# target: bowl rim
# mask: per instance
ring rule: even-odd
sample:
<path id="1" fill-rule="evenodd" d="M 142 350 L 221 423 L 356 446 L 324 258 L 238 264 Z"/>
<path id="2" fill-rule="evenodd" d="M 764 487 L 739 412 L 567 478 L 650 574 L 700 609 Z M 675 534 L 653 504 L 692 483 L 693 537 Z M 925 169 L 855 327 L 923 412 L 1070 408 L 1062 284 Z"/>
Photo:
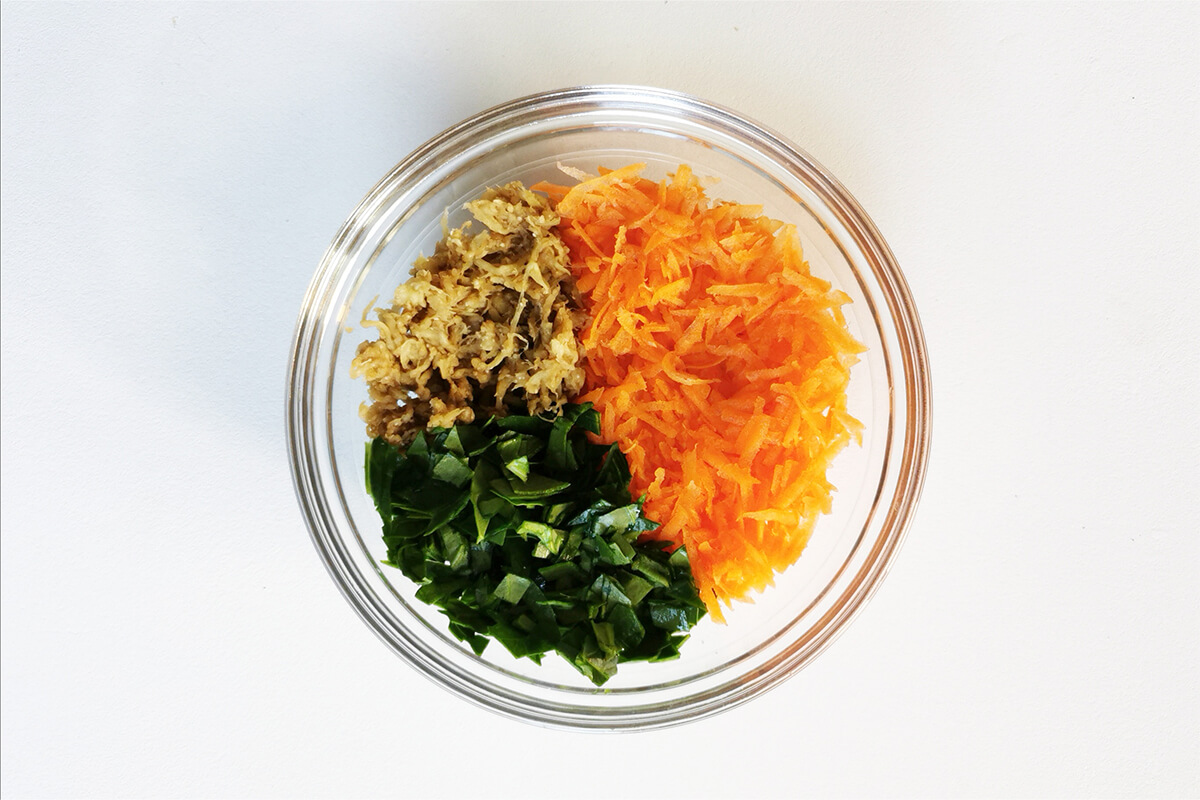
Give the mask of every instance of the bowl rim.
<path id="1" fill-rule="evenodd" d="M 480 111 L 427 140 L 389 170 L 361 200 L 333 238 L 309 284 L 293 334 L 286 393 L 286 432 L 293 485 L 312 541 L 333 580 L 352 607 L 377 636 L 426 677 L 471 702 L 507 716 L 546 726 L 593 730 L 649 729 L 685 723 L 736 707 L 787 680 L 834 642 L 872 597 L 889 570 L 910 528 L 927 471 L 930 447 L 931 381 L 924 335 L 910 290 L 891 250 L 871 219 L 844 186 L 813 158 L 778 133 L 723 106 L 681 92 L 626 84 L 597 84 L 565 88 L 523 96 Z M 426 646 L 399 626 L 390 625 L 372 606 L 364 575 L 335 570 L 338 543 L 326 528 L 329 504 L 320 489 L 306 435 L 313 408 L 309 388 L 316 385 L 311 354 L 324 315 L 313 312 L 332 291 L 330 281 L 385 199 L 395 191 L 398 180 L 431 169 L 438 154 L 467 135 L 479 137 L 491 129 L 509 125 L 522 114 L 554 107 L 567 109 L 590 103 L 611 107 L 630 103 L 703 115 L 705 124 L 722 126 L 804 173 L 794 172 L 838 218 L 869 259 L 896 336 L 904 374 L 904 442 L 887 511 L 866 562 L 830 608 L 808 632 L 757 672 L 754 680 L 723 684 L 680 703 L 674 700 L 621 709 L 611 715 L 583 705 L 548 708 L 538 701 L 500 688 L 426 651 Z M 447 673 L 429 667 L 433 660 Z"/>

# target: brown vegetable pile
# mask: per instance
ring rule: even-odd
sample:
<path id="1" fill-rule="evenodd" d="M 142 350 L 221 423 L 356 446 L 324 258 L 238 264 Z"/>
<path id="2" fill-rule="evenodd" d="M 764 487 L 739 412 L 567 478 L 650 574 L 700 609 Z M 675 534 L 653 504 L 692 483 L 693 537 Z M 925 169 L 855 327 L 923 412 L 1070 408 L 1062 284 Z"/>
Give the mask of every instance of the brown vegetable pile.
<path id="1" fill-rule="evenodd" d="M 352 377 L 365 377 L 371 402 L 359 409 L 370 437 L 382 437 L 399 447 L 408 444 L 420 429 L 474 422 L 477 408 L 502 416 L 510 410 L 531 414 L 553 412 L 582 389 L 584 354 L 577 335 L 587 319 L 571 274 L 568 250 L 554 228 L 560 221 L 549 200 L 514 182 L 488 191 L 464 207 L 487 229 L 472 234 L 472 222 L 446 232 L 432 256 L 417 259 L 412 277 L 396 289 L 391 308 L 375 308 L 377 320 L 362 319 L 379 331 L 379 339 L 361 343 L 351 366 Z"/>

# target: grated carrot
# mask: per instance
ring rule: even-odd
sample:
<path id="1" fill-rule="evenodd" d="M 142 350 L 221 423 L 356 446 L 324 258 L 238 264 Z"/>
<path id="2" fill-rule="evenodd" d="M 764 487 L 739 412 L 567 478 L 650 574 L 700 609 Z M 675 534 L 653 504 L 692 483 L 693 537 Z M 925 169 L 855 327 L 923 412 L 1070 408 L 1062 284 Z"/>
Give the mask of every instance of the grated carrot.
<path id="1" fill-rule="evenodd" d="M 581 336 L 587 353 L 584 395 L 602 414 L 604 439 L 619 442 L 629 458 L 634 494 L 646 494 L 646 512 L 662 526 L 648 535 L 686 545 L 699 591 L 714 618 L 724 620 L 721 608 L 773 584 L 775 575 L 800 557 L 819 515 L 830 510 L 832 486 L 824 478 L 831 460 L 851 439 L 861 441 L 861 424 L 845 411 L 850 368 L 864 348 L 847 332 L 840 306 L 851 299 L 808 271 L 795 228 L 764 216 L 760 207 L 711 200 L 686 164 L 666 181 L 654 182 L 639 176 L 644 166 L 636 163 L 566 187 L 542 183 L 534 187 L 555 199 L 577 282 L 592 318 Z"/>

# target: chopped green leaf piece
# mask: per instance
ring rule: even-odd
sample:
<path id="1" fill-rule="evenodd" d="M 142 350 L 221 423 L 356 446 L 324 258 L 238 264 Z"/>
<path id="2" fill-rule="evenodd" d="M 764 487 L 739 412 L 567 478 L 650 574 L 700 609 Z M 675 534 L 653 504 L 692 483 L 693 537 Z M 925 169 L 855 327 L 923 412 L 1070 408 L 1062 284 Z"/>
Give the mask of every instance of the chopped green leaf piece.
<path id="1" fill-rule="evenodd" d="M 638 575 L 630 575 L 621 585 L 624 593 L 629 599 L 632 605 L 636 606 L 653 590 L 654 585 Z"/>
<path id="2" fill-rule="evenodd" d="M 648 604 L 651 620 L 656 627 L 674 631 L 685 631 L 691 628 L 686 613 L 683 609 L 652 601 Z"/>
<path id="3" fill-rule="evenodd" d="M 621 648 L 617 645 L 615 632 L 612 624 L 605 622 L 597 622 L 593 621 L 591 624 L 597 643 L 604 653 L 614 655 L 619 652 Z"/>
<path id="4" fill-rule="evenodd" d="M 552 496 L 571 486 L 569 481 L 558 480 L 535 474 L 530 474 L 526 480 L 511 482 L 513 496 L 520 498 L 542 498 Z"/>
<path id="5" fill-rule="evenodd" d="M 631 601 L 625 594 L 618 583 L 606 574 L 600 574 L 589 589 L 587 597 L 590 601 L 602 603 L 605 608 L 610 610 L 617 605 L 631 605 Z"/>
<path id="6" fill-rule="evenodd" d="M 517 432 L 536 435 L 545 439 L 545 433 L 551 428 L 552 422 L 543 418 L 520 415 L 512 415 L 494 419 L 495 424 L 502 429 Z"/>
<path id="7" fill-rule="evenodd" d="M 475 467 L 469 492 L 469 500 L 472 507 L 472 515 L 475 523 L 477 535 L 477 541 L 483 541 L 488 529 L 488 518 L 495 515 L 498 510 L 485 514 L 481 503 L 493 497 L 488 485 L 495 476 L 493 468 L 485 462 L 480 461 Z"/>
<path id="8" fill-rule="evenodd" d="M 454 426 L 448 434 L 444 443 L 447 450 L 457 455 L 470 457 L 482 452 L 491 444 L 491 440 L 478 426 L 460 424 Z"/>
<path id="9" fill-rule="evenodd" d="M 506 471 L 518 480 L 523 481 L 528 480 L 530 467 L 528 457 L 523 455 L 510 461 L 504 462 L 504 467 Z"/>
<path id="10" fill-rule="evenodd" d="M 631 537 L 627 535 L 617 535 L 613 537 L 613 543 L 620 552 L 625 560 L 625 563 L 629 563 L 635 557 L 636 553 L 635 547 L 631 541 Z"/>
<path id="11" fill-rule="evenodd" d="M 586 508 L 581 511 L 568 521 L 568 526 L 587 525 L 592 525 L 601 516 L 608 511 L 613 508 L 612 504 L 602 499 L 598 499 L 593 502 Z"/>
<path id="12" fill-rule="evenodd" d="M 564 560 L 575 559 L 583 540 L 583 534 L 581 530 L 577 528 L 570 531 L 566 542 L 559 554 L 560 558 Z"/>
<path id="13" fill-rule="evenodd" d="M 635 504 L 630 504 L 607 512 L 596 519 L 596 524 L 603 529 L 619 532 L 625 532 L 641 515 L 641 508 Z"/>
<path id="14" fill-rule="evenodd" d="M 573 504 L 569 502 L 556 503 L 547 507 L 545 514 L 545 521 L 551 525 L 558 525 L 572 508 Z"/>
<path id="15" fill-rule="evenodd" d="M 608 653 L 603 655 L 587 656 L 586 661 L 593 671 L 591 678 L 596 685 L 602 685 L 610 678 L 616 674 L 618 661 L 618 653 Z"/>
<path id="16" fill-rule="evenodd" d="M 630 606 L 622 605 L 617 605 L 610 611 L 607 621 L 612 625 L 615 641 L 620 651 L 636 647 L 642 640 L 645 634 L 645 629 L 637 617 L 636 613 Z"/>
<path id="17" fill-rule="evenodd" d="M 469 553 L 466 541 L 455 531 L 449 527 L 442 527 L 441 532 L 442 546 L 445 559 L 452 570 L 458 570 L 467 565 Z"/>
<path id="18" fill-rule="evenodd" d="M 573 427 L 573 421 L 563 416 L 554 421 L 550 436 L 547 458 L 547 464 L 551 470 L 557 472 L 574 471 L 578 465 L 572 448 L 568 439 L 568 435 Z"/>
<path id="19" fill-rule="evenodd" d="M 492 593 L 498 598 L 512 604 L 518 603 L 532 584 L 529 579 L 511 573 L 504 576 Z"/>
<path id="20" fill-rule="evenodd" d="M 410 460 L 428 467 L 429 451 L 427 439 L 427 434 L 422 433 L 417 435 L 404 454 Z"/>
<path id="21" fill-rule="evenodd" d="M 600 561 L 611 566 L 621 566 L 630 563 L 631 558 L 625 554 L 622 550 L 615 542 L 611 542 L 601 538 L 596 538 L 593 540 Z"/>
<path id="22" fill-rule="evenodd" d="M 405 462 L 404 456 L 396 449 L 381 439 L 375 439 L 367 444 L 366 459 L 366 478 L 368 491 L 375 500 L 376 507 L 385 522 L 392 517 L 392 504 L 389 499 L 393 477 L 401 464 Z"/>
<path id="23" fill-rule="evenodd" d="M 488 518 L 498 516 L 506 516 L 505 511 L 512 508 L 512 504 L 502 496 L 491 496 L 478 500 L 477 507 L 482 516 Z"/>
<path id="24" fill-rule="evenodd" d="M 611 444 L 600 469 L 599 482 L 604 485 L 627 486 L 631 478 L 631 474 L 629 470 L 627 460 L 616 444 Z"/>
<path id="25" fill-rule="evenodd" d="M 473 476 L 473 472 L 467 465 L 465 457 L 455 455 L 450 453 L 439 455 L 434 462 L 432 473 L 434 478 L 451 485 L 460 488 L 470 482 Z"/>
<path id="26" fill-rule="evenodd" d="M 668 563 L 672 569 L 682 571 L 690 571 L 690 564 L 686 550 L 682 545 L 671 554 Z"/>
<path id="27" fill-rule="evenodd" d="M 561 561 L 546 566 L 539 569 L 539 572 L 545 580 L 553 582 L 566 581 L 577 581 L 583 578 L 585 574 L 575 563 L 568 561 Z"/>
<path id="28" fill-rule="evenodd" d="M 640 554 L 633 559 L 633 569 L 648 579 L 657 586 L 665 587 L 670 584 L 670 577 L 666 568 L 645 555 Z"/>
<path id="29" fill-rule="evenodd" d="M 564 539 L 562 531 L 544 523 L 525 520 L 517 528 L 517 534 L 525 537 L 532 536 L 545 546 L 552 555 L 558 553 Z"/>
<path id="30" fill-rule="evenodd" d="M 536 455 L 544 449 L 546 443 L 533 435 L 514 433 L 496 442 L 496 449 L 502 461 L 509 461 L 524 457 L 530 457 Z"/>
<path id="31" fill-rule="evenodd" d="M 588 408 L 581 413 L 575 421 L 575 427 L 597 435 L 601 433 L 599 412 L 592 408 L 590 403 L 587 403 Z"/>
<path id="32" fill-rule="evenodd" d="M 430 521 L 427 527 L 427 532 L 432 533 L 448 523 L 462 511 L 469 503 L 469 493 L 460 493 L 443 502 L 431 511 Z"/>
<path id="33" fill-rule="evenodd" d="M 557 481 L 540 475 L 532 474 L 525 481 L 500 478 L 492 481 L 490 485 L 493 492 L 515 505 L 526 506 L 540 506 L 549 504 L 548 499 L 569 486 L 569 482 Z"/>

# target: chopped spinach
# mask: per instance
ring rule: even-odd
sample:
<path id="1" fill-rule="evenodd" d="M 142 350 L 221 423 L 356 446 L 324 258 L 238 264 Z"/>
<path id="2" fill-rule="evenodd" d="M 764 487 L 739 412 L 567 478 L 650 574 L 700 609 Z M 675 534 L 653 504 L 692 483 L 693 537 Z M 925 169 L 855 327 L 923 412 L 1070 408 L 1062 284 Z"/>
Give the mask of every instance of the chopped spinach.
<path id="1" fill-rule="evenodd" d="M 480 655 L 490 640 L 499 641 L 511 654 L 538 662 L 546 652 L 556 652 L 598 686 L 616 674 L 618 663 L 636 660 L 661 661 L 676 658 L 689 630 L 705 615 L 683 548 L 670 553 L 660 541 L 638 542 L 639 535 L 658 526 L 643 515 L 643 500 L 630 497 L 628 463 L 617 446 L 592 444 L 586 434 L 600 432 L 600 415 L 587 403 L 567 406 L 558 418 L 515 416 L 489 419 L 485 424 L 424 431 L 403 451 L 378 438 L 366 445 L 366 484 L 382 519 L 387 563 L 418 584 L 417 598 L 436 607 L 449 619 L 449 632 Z"/>

